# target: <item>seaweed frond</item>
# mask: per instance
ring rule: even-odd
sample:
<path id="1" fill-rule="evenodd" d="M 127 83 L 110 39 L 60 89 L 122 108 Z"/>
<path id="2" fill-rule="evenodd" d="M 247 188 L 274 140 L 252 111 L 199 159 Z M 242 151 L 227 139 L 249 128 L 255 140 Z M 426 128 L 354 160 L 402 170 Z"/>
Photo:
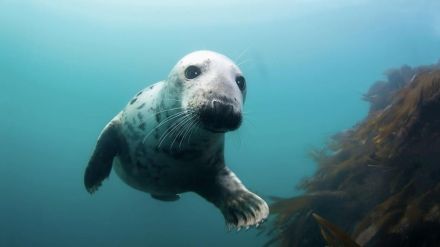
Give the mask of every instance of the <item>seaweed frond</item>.
<path id="1" fill-rule="evenodd" d="M 310 151 L 310 156 L 317 164 L 318 169 L 313 176 L 303 180 L 299 187 L 304 190 L 304 195 L 277 200 L 271 207 L 275 217 L 269 231 L 272 238 L 271 244 L 277 244 L 281 246 L 323 246 L 324 242 L 321 233 L 332 246 L 338 238 L 347 240 L 351 235 L 361 246 L 436 246 L 440 245 L 440 237 L 437 233 L 440 229 L 440 62 L 438 64 L 413 68 L 407 66 L 386 71 L 386 80 L 376 82 L 364 96 L 371 105 L 369 114 L 364 120 L 350 129 L 335 135 L 324 148 Z M 319 222 L 320 228 L 310 219 L 314 217 Z M 336 225 L 343 229 L 344 235 L 336 229 Z M 323 216 L 328 220 L 316 215 L 311 216 L 313 212 Z"/>

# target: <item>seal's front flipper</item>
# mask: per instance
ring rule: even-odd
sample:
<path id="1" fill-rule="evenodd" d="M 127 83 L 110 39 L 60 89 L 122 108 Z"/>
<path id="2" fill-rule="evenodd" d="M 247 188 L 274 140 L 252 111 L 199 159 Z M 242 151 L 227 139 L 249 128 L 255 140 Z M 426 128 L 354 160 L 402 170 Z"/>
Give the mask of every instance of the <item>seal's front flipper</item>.
<path id="1" fill-rule="evenodd" d="M 89 193 L 95 192 L 101 184 L 104 179 L 108 177 L 111 171 L 113 159 L 119 150 L 119 137 L 118 128 L 119 122 L 116 120 L 112 120 L 104 129 L 101 133 L 99 137 L 94 151 L 90 159 L 84 175 L 84 183 L 86 188 Z"/>
<path id="2" fill-rule="evenodd" d="M 226 221 L 226 223 L 229 229 L 234 228 L 240 229 L 252 226 L 257 226 L 268 217 L 269 211 L 269 207 L 265 201 L 255 194 L 247 190 L 234 173 L 225 167 L 217 174 L 213 178 L 205 180 L 203 185 L 197 186 L 199 187 L 195 192 L 214 204 L 220 209 Z"/>
<path id="3" fill-rule="evenodd" d="M 180 199 L 180 196 L 176 194 L 172 195 L 163 195 L 155 194 L 151 194 L 151 197 L 158 200 L 163 201 L 169 202 L 174 201 L 176 201 Z"/>

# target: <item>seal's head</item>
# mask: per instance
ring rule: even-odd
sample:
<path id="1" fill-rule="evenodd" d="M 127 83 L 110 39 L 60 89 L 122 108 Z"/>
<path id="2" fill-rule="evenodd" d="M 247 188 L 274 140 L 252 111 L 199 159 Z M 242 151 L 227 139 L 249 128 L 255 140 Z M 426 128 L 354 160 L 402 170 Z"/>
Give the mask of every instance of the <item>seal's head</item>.
<path id="1" fill-rule="evenodd" d="M 237 129 L 241 125 L 242 119 L 242 109 L 246 93 L 246 82 L 244 77 L 237 65 L 224 55 L 210 51 L 196 51 L 185 56 L 178 62 L 171 72 L 168 81 L 171 87 L 179 93 L 181 97 L 180 107 L 196 115 L 200 121 L 201 127 L 213 132 L 224 132 Z"/>

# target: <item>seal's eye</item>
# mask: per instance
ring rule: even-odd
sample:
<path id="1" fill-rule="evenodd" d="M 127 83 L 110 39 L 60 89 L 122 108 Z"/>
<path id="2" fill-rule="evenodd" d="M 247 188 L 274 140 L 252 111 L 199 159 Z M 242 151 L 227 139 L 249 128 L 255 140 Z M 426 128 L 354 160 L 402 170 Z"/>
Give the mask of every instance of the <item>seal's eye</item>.
<path id="1" fill-rule="evenodd" d="M 185 77 L 188 79 L 193 79 L 197 77 L 201 74 L 201 69 L 199 67 L 192 65 L 188 67 L 187 67 L 185 71 Z"/>
<path id="2" fill-rule="evenodd" d="M 237 76 L 235 80 L 240 90 L 243 91 L 246 87 L 246 82 L 244 77 L 242 76 Z"/>

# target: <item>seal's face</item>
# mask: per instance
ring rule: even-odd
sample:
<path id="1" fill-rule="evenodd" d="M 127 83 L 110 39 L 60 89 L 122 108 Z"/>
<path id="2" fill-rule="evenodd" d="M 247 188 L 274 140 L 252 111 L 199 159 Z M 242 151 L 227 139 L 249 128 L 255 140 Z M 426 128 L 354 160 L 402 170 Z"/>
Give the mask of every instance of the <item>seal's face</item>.
<path id="1" fill-rule="evenodd" d="M 246 92 L 246 82 L 239 68 L 228 58 L 220 54 L 209 51 L 198 51 L 189 54 L 180 60 L 171 72 L 170 77 L 168 81 L 173 83 L 174 88 L 180 91 L 182 108 L 194 114 L 200 122 L 200 127 L 213 132 L 224 132 L 234 130 L 238 128 L 242 121 L 242 109 Z"/>

